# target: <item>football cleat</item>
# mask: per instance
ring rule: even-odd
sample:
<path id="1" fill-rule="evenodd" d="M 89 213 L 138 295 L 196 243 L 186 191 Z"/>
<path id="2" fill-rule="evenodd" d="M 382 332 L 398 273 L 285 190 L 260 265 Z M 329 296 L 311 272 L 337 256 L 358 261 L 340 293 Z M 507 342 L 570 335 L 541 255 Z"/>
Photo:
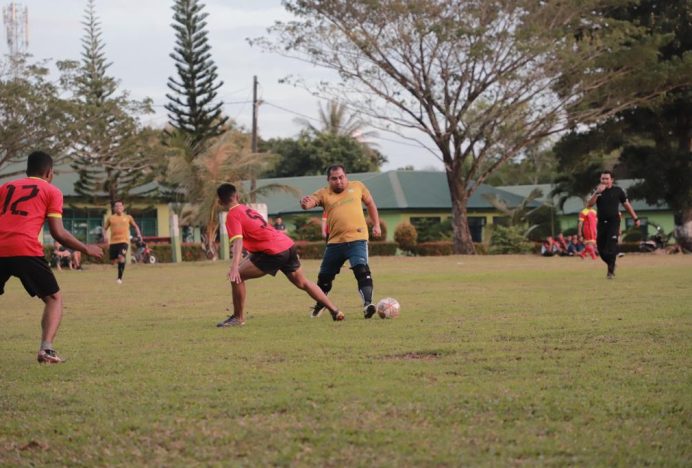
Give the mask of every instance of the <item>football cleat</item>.
<path id="1" fill-rule="evenodd" d="M 58 356 L 55 350 L 49 349 L 40 350 L 37 356 L 37 361 L 42 364 L 44 363 L 49 364 L 54 364 L 63 363 L 65 360 Z"/>
<path id="2" fill-rule="evenodd" d="M 364 318 L 366 319 L 370 319 L 374 315 L 376 311 L 376 307 L 374 304 L 370 303 L 370 304 L 365 305 L 363 310 Z"/>
<path id="3" fill-rule="evenodd" d="M 218 323 L 216 326 L 220 328 L 234 327 L 243 326 L 245 322 L 239 319 L 232 315 L 227 318 L 227 319 L 223 321 Z"/>
<path id="4" fill-rule="evenodd" d="M 319 303 L 317 304 L 311 308 L 311 318 L 317 318 L 321 316 L 322 311 L 327 307 Z"/>

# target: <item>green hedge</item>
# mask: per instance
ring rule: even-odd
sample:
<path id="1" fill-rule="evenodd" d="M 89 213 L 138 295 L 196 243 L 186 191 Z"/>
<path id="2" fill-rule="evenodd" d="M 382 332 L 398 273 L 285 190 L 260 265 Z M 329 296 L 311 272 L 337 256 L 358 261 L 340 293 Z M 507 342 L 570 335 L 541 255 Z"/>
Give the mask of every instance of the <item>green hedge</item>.
<path id="1" fill-rule="evenodd" d="M 434 241 L 419 243 L 415 246 L 414 254 L 421 256 L 440 256 L 453 255 L 453 242 L 450 240 L 445 240 L 441 241 Z M 487 244 L 481 243 L 474 243 L 476 254 L 481 255 L 488 255 L 488 248 Z"/>

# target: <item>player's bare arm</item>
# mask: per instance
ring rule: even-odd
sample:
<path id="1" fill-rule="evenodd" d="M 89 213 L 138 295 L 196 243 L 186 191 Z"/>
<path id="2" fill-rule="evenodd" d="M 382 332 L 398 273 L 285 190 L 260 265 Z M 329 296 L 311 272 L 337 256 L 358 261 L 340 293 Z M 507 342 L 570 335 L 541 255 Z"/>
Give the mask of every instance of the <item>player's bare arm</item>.
<path id="1" fill-rule="evenodd" d="M 637 216 L 630 202 L 629 201 L 625 201 L 623 205 L 626 209 L 634 221 L 636 227 L 640 227 L 640 221 Z"/>
<path id="2" fill-rule="evenodd" d="M 379 238 L 381 235 L 381 229 L 379 215 L 378 210 L 376 204 L 372 198 L 368 198 L 370 199 L 364 200 L 364 202 L 367 208 L 369 217 L 370 217 L 373 223 L 372 232 L 374 237 Z"/>
<path id="3" fill-rule="evenodd" d="M 64 229 L 63 223 L 61 218 L 48 217 L 49 229 L 53 238 L 65 246 L 72 249 L 77 250 L 90 256 L 98 258 L 102 258 L 104 252 L 97 245 L 85 244 L 80 241 L 69 232 Z"/>
<path id="4" fill-rule="evenodd" d="M 241 283 L 242 279 L 239 270 L 240 262 L 242 258 L 242 254 L 243 246 L 242 238 L 236 238 L 232 244 L 232 260 L 231 267 L 228 273 L 228 278 L 231 283 Z"/>
<path id="5" fill-rule="evenodd" d="M 132 217 L 130 217 L 130 223 L 135 229 L 137 236 L 137 237 L 142 238 L 142 236 L 141 231 L 139 227 Z"/>

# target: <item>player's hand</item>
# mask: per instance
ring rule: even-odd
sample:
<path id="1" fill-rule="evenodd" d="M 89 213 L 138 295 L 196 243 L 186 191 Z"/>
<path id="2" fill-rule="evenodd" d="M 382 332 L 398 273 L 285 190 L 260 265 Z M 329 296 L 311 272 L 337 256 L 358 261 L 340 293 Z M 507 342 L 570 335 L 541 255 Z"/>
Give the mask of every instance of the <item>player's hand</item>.
<path id="1" fill-rule="evenodd" d="M 239 269 L 237 268 L 233 268 L 233 267 L 229 270 L 228 274 L 228 278 L 231 283 L 235 283 L 240 284 L 242 281 L 241 277 L 239 273 Z"/>
<path id="2" fill-rule="evenodd" d="M 302 209 L 307 209 L 312 208 L 311 204 L 312 200 L 310 196 L 303 196 L 300 201 L 300 205 Z"/>
<path id="3" fill-rule="evenodd" d="M 372 231 L 373 237 L 378 238 L 381 236 L 381 229 L 380 225 L 375 225 L 374 227 L 373 225 Z"/>
<path id="4" fill-rule="evenodd" d="M 605 184 L 599 184 L 596 188 L 595 192 L 597 193 L 601 193 L 607 188 Z"/>
<path id="5" fill-rule="evenodd" d="M 641 225 L 641 223 L 639 219 L 636 219 L 634 223 L 637 228 L 639 228 Z"/>
<path id="6" fill-rule="evenodd" d="M 86 244 L 86 254 L 93 257 L 100 259 L 103 257 L 103 250 L 97 245 L 92 244 L 88 244 L 87 246 Z"/>

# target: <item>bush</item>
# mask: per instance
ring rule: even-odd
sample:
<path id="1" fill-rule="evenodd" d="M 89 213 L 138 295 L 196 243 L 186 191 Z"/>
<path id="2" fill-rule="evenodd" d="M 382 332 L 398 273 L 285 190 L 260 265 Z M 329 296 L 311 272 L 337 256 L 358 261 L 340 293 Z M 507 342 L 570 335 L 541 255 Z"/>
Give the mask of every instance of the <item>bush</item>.
<path id="1" fill-rule="evenodd" d="M 417 244 L 417 237 L 418 237 L 416 228 L 411 224 L 407 222 L 403 222 L 396 227 L 394 239 L 400 249 L 406 252 L 413 252 Z"/>
<path id="2" fill-rule="evenodd" d="M 369 248 L 369 254 L 372 256 L 392 256 L 396 255 L 397 245 L 395 242 L 378 241 L 374 242 L 371 242 L 368 244 Z"/>
<path id="3" fill-rule="evenodd" d="M 295 242 L 298 254 L 301 258 L 308 259 L 320 259 L 323 257 L 324 251 L 326 247 L 326 243 L 323 241 L 316 242 L 312 241 L 299 240 Z"/>
<path id="4" fill-rule="evenodd" d="M 321 226 L 321 218 L 308 215 L 300 215 L 292 218 L 292 222 L 295 227 L 290 236 L 296 240 L 309 241 L 322 241 Z"/>
<path id="5" fill-rule="evenodd" d="M 532 245 L 524 236 L 524 227 L 520 225 L 507 227 L 500 225 L 494 225 L 492 230 L 491 243 L 489 250 L 490 254 L 504 254 L 527 253 L 531 251 Z"/>
<path id="6" fill-rule="evenodd" d="M 434 241 L 432 242 L 426 242 L 417 244 L 414 249 L 414 254 L 421 256 L 432 256 L 453 255 L 453 241 Z"/>

